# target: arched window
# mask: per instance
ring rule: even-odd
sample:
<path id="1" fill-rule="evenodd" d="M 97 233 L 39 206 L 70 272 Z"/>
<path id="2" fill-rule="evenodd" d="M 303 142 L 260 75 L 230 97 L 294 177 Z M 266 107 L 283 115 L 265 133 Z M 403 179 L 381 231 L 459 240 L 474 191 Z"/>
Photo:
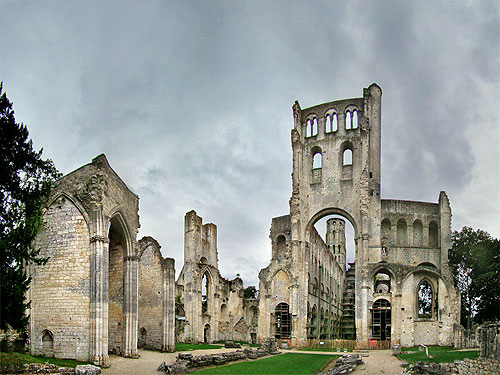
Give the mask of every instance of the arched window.
<path id="1" fill-rule="evenodd" d="M 413 223 L 413 246 L 417 247 L 421 247 L 423 243 L 423 231 L 422 222 L 419 220 L 415 220 Z"/>
<path id="2" fill-rule="evenodd" d="M 423 281 L 421 281 L 417 289 L 417 300 L 418 318 L 427 319 L 432 318 L 433 296 L 433 291 L 431 285 L 425 278 Z"/>
<path id="3" fill-rule="evenodd" d="M 314 154 L 313 159 L 313 169 L 321 169 L 322 167 L 322 154 L 319 152 L 318 152 Z"/>
<path id="4" fill-rule="evenodd" d="M 312 160 L 312 184 L 321 183 L 322 173 L 322 156 L 321 149 L 318 147 L 314 147 L 311 152 L 313 157 Z"/>
<path id="5" fill-rule="evenodd" d="M 312 135 L 312 123 L 310 119 L 308 119 L 306 123 L 306 137 L 311 137 Z"/>
<path id="6" fill-rule="evenodd" d="M 343 153 L 342 164 L 344 166 L 353 164 L 352 159 L 352 151 L 350 148 L 346 148 Z"/>
<path id="7" fill-rule="evenodd" d="M 316 277 L 314 278 L 313 287 L 313 295 L 317 296 L 318 288 L 318 281 Z"/>
<path id="8" fill-rule="evenodd" d="M 330 113 L 325 116 L 325 132 L 328 133 L 332 132 L 332 121 Z"/>
<path id="9" fill-rule="evenodd" d="M 208 274 L 205 272 L 203 276 L 201 285 L 202 289 L 202 312 L 207 314 L 208 310 L 209 298 L 210 286 L 209 281 Z"/>
<path id="10" fill-rule="evenodd" d="M 429 247 L 438 247 L 438 227 L 436 222 L 432 221 L 429 224 Z"/>
<path id="11" fill-rule="evenodd" d="M 380 271 L 375 275 L 374 280 L 374 288 L 376 293 L 389 293 L 391 289 L 391 278 L 387 271 Z"/>
<path id="12" fill-rule="evenodd" d="M 332 117 L 332 132 L 336 132 L 338 129 L 338 120 L 337 115 L 335 112 Z"/>
<path id="13" fill-rule="evenodd" d="M 283 338 L 289 338 L 291 331 L 291 315 L 289 312 L 289 307 L 287 303 L 282 302 L 276 306 L 275 313 L 275 322 L 276 330 L 275 337 L 280 339 Z"/>
<path id="14" fill-rule="evenodd" d="M 401 219 L 400 219 L 397 224 L 397 241 L 398 245 L 405 246 L 407 243 L 407 226 L 405 221 Z"/>
<path id="15" fill-rule="evenodd" d="M 352 124 L 351 113 L 350 111 L 346 111 L 345 116 L 345 128 L 346 130 L 350 130 L 352 128 Z"/>
<path id="16" fill-rule="evenodd" d="M 316 136 L 318 133 L 318 124 L 317 117 L 314 117 L 312 121 L 312 136 Z"/>
<path id="17" fill-rule="evenodd" d="M 356 110 L 354 110 L 352 116 L 352 127 L 353 129 L 357 129 L 358 127 L 358 111 Z"/>

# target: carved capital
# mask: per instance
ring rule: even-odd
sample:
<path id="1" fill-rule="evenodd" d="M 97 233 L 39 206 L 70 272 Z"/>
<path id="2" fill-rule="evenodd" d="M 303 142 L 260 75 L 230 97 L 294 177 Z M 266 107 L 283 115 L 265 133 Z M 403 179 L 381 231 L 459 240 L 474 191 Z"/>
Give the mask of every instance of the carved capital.
<path id="1" fill-rule="evenodd" d="M 98 235 L 90 238 L 90 243 L 97 242 L 109 243 L 109 238 L 104 236 L 98 236 Z"/>

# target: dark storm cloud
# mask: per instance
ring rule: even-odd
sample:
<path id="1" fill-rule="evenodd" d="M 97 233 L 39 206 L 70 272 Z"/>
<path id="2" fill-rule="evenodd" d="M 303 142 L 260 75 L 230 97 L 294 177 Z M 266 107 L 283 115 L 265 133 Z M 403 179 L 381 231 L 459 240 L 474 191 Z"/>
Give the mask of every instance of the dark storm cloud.
<path id="1" fill-rule="evenodd" d="M 183 265 L 183 215 L 194 208 L 205 221 L 217 223 L 221 274 L 232 278 L 239 272 L 246 283 L 258 284 L 257 273 L 270 259 L 269 225 L 272 217 L 287 214 L 290 193 L 292 104 L 297 98 L 303 108 L 327 101 L 362 96 L 362 88 L 376 81 L 383 89 L 382 118 L 382 197 L 436 202 L 440 190 L 446 190 L 451 198 L 455 230 L 466 224 L 482 228 L 498 237 L 499 173 L 499 10 L 497 2 L 426 2 L 366 1 L 180 2 L 5 2 L 1 2 L 1 57 L 0 74 L 10 99 L 14 102 L 18 120 L 26 122 L 35 141 L 65 174 L 104 152 L 119 175 L 140 198 L 141 235 L 151 235 L 160 241 L 164 255 L 175 257 L 177 272 Z"/>

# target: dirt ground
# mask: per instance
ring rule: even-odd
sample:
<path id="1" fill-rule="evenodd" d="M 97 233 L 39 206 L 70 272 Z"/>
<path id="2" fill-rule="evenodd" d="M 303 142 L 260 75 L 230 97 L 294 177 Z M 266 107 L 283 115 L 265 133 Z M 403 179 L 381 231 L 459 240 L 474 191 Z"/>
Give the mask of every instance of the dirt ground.
<path id="1" fill-rule="evenodd" d="M 366 365 L 359 365 L 356 369 L 352 374 L 359 375 L 374 375 L 378 374 L 393 375 L 401 374 L 404 369 L 400 366 L 401 362 L 397 358 L 392 355 L 392 350 L 373 350 L 368 352 L 369 356 L 367 357 L 362 357 L 362 358 Z"/>
<path id="2" fill-rule="evenodd" d="M 102 370 L 102 375 L 147 375 L 164 374 L 164 372 L 157 372 L 156 369 L 163 361 L 169 364 L 174 362 L 178 353 L 164 353 L 146 350 L 139 350 L 140 358 L 136 359 L 126 358 L 114 355 L 110 355 L 110 361 L 111 367 Z M 226 352 L 227 351 L 233 351 L 236 349 L 230 349 L 223 348 L 219 349 L 213 349 L 190 351 L 194 355 L 201 355 Z"/>

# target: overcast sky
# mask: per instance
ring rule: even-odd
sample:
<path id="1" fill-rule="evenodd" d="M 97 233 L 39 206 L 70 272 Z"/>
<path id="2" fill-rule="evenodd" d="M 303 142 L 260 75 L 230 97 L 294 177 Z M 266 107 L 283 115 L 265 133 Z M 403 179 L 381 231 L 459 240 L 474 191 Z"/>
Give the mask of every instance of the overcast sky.
<path id="1" fill-rule="evenodd" d="M 44 147 L 44 156 L 53 159 L 60 171 L 67 174 L 103 152 L 129 188 L 140 196 L 140 236 L 151 235 L 161 243 L 163 255 L 175 258 L 177 273 L 183 262 L 183 214 L 193 209 L 207 222 L 218 225 L 219 264 L 222 275 L 231 279 L 239 272 L 246 284 L 258 285 L 258 271 L 270 261 L 269 227 L 272 217 L 288 214 L 291 189 L 291 156 L 290 131 L 293 126 L 291 106 L 297 99 L 303 108 L 334 100 L 362 96 L 362 89 L 375 82 L 382 87 L 382 198 L 437 202 L 440 189 L 448 192 L 453 212 L 453 230 L 468 225 L 499 237 L 499 192 L 500 14 L 498 1 L 184 1 L 115 2 L 111 1 L 0 1 L 0 78 L 16 112 L 16 120 L 27 125 L 36 148 Z"/>

